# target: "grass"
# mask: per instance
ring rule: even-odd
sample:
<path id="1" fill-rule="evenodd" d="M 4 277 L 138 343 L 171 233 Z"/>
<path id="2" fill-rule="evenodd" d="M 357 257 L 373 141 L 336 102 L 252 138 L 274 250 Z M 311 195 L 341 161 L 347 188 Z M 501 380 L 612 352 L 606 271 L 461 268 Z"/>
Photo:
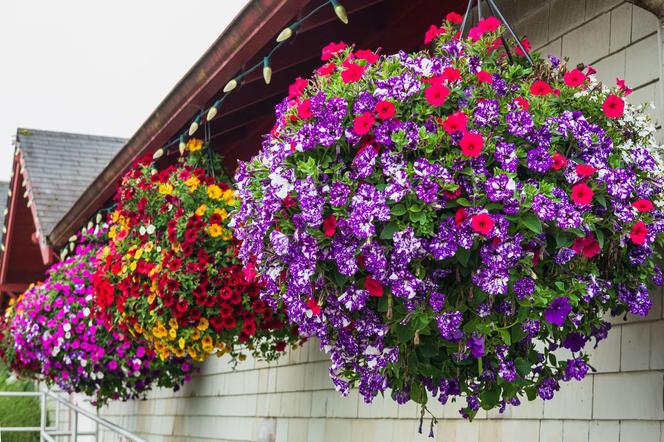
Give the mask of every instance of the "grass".
<path id="1" fill-rule="evenodd" d="M 0 427 L 39 427 L 40 423 L 40 403 L 38 397 L 0 397 Z M 0 360 L 0 391 L 36 391 L 35 386 L 33 382 L 24 380 L 17 380 L 11 376 L 4 364 Z M 0 442 L 39 442 L 39 437 L 38 433 L 10 432 L 0 433 Z"/>

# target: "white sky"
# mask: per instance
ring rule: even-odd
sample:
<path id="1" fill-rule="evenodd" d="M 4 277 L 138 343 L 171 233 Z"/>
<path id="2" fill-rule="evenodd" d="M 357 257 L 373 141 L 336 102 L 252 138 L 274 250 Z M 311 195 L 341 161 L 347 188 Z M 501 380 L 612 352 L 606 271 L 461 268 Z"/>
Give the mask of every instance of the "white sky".
<path id="1" fill-rule="evenodd" d="M 18 127 L 128 137 L 133 134 L 177 82 L 221 33 L 248 0 L 0 0 L 0 180 L 9 180 L 12 150 L 11 141 Z"/>

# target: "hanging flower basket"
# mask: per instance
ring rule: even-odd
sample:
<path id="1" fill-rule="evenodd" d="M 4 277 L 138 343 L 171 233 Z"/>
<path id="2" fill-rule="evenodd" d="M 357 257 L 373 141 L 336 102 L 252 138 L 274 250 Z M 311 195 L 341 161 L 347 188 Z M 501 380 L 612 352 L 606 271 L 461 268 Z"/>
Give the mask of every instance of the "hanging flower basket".
<path id="1" fill-rule="evenodd" d="M 192 364 L 182 359 L 175 359 L 164 362 L 150 349 L 145 341 L 136 339 L 122 331 L 110 329 L 96 314 L 91 276 L 99 264 L 95 256 L 99 247 L 95 242 L 78 246 L 69 258 L 51 267 L 45 282 L 34 286 L 25 293 L 16 305 L 10 329 L 10 338 L 19 363 L 26 367 L 36 368 L 36 378 L 44 381 L 49 385 L 56 385 L 68 393 L 80 392 L 92 397 L 95 404 L 100 407 L 110 400 L 129 400 L 143 397 L 154 385 L 178 390 L 181 384 L 188 379 Z"/>
<path id="2" fill-rule="evenodd" d="M 3 316 L 0 317 L 0 358 L 12 373 L 20 377 L 30 379 L 35 377 L 39 371 L 39 365 L 37 361 L 33 361 L 29 364 L 26 364 L 19 358 L 15 348 L 12 330 L 13 321 L 16 314 L 16 303 L 21 301 L 23 294 L 18 297 L 10 299 L 9 305 L 5 311 Z"/>
<path id="3" fill-rule="evenodd" d="M 202 140 L 193 139 L 188 142 L 186 160 L 156 173 L 151 158 L 140 162 L 123 177 L 116 194 L 117 209 L 110 215 L 110 244 L 100 252 L 102 264 L 95 279 L 97 300 L 109 320 L 150 341 L 162 358 L 188 356 L 200 362 L 215 351 L 219 355 L 229 353 L 233 359 L 245 357 L 241 350 L 245 347 L 257 357 L 268 360 L 276 359 L 298 337 L 291 326 L 286 326 L 285 315 L 276 313 L 258 298 L 259 288 L 255 283 L 248 282 L 236 257 L 237 243 L 228 227 L 229 215 L 236 203 L 234 194 L 220 174 L 221 158 L 208 152 Z"/>
<path id="4" fill-rule="evenodd" d="M 276 123 L 258 156 L 238 169 L 236 176 L 242 207 L 233 221 L 246 268 L 258 274 L 264 300 L 274 307 L 283 305 L 303 335 L 318 337 L 332 361 L 330 376 L 342 395 L 355 385 L 367 403 L 389 387 L 395 401 L 425 404 L 430 394 L 444 404 L 451 398 L 465 397 L 462 414 L 472 418 L 478 410 L 518 404 L 522 397 L 551 399 L 560 382 L 583 378 L 589 369 L 586 349 L 607 336 L 610 326 L 603 313 L 646 315 L 651 305 L 647 288 L 653 283 L 661 284 L 662 273 L 653 263 L 663 228 L 662 167 L 652 125 L 642 111 L 624 103 L 629 90 L 622 81 L 609 90 L 598 83 L 591 70 L 569 69 L 553 56 L 546 62 L 535 56 L 534 66 L 512 51 L 513 63 L 509 63 L 499 37 L 504 29 L 494 17 L 485 19 L 461 42 L 454 36 L 461 17 L 452 13 L 441 27 L 433 26 L 426 35 L 433 51 L 384 56 L 333 42 L 322 51 L 324 64 L 311 79 L 298 78 L 276 110 Z M 563 346 L 571 356 L 556 357 L 554 351 Z"/>

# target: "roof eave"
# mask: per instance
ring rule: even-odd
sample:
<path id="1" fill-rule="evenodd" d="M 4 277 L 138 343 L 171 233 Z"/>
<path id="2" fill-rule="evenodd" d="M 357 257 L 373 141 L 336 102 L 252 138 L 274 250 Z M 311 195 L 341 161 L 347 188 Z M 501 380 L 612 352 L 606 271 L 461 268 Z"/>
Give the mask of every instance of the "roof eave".
<path id="1" fill-rule="evenodd" d="M 138 130 L 53 229 L 48 239 L 53 246 L 61 247 L 76 230 L 112 197 L 116 182 L 135 160 L 168 142 L 211 98 L 268 42 L 301 10 L 308 0 L 251 0 L 229 25 L 211 47 L 185 75 Z"/>

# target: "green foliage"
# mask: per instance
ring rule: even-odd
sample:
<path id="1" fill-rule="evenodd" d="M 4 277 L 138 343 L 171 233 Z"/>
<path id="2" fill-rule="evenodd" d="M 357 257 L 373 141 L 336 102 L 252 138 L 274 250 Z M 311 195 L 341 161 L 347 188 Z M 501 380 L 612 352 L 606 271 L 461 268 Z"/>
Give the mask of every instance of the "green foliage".
<path id="1" fill-rule="evenodd" d="M 27 427 L 29 426 L 38 427 L 40 423 L 40 409 L 38 397 L 0 397 L 0 427 Z M 1 360 L 0 362 L 0 391 L 35 391 L 35 386 L 32 381 L 22 380 L 18 380 L 11 376 L 7 368 Z M 3 433 L 0 435 L 2 442 L 29 442 L 38 441 L 39 437 L 37 433 L 11 432 L 13 433 Z"/>

